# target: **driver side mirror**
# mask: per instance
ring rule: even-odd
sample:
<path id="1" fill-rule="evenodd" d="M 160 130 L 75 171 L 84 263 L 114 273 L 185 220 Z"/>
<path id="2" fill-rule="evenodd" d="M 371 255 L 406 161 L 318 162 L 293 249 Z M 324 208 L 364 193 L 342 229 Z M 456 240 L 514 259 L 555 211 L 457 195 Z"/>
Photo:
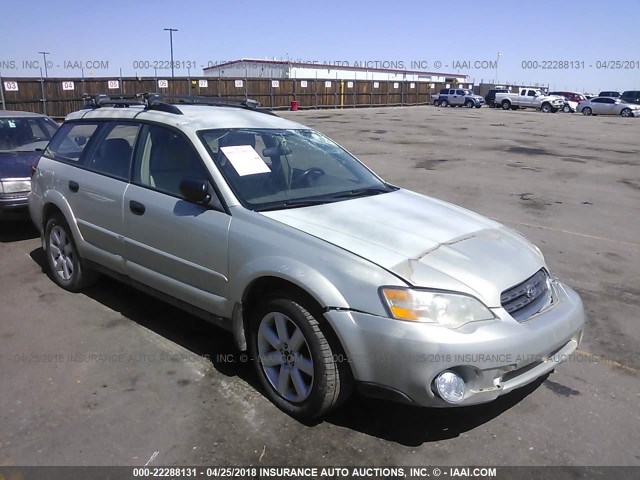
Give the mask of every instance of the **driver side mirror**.
<path id="1" fill-rule="evenodd" d="M 194 203 L 205 204 L 211 200 L 211 196 L 208 191 L 209 189 L 209 184 L 207 180 L 198 178 L 184 178 L 179 185 L 179 190 L 186 200 Z"/>

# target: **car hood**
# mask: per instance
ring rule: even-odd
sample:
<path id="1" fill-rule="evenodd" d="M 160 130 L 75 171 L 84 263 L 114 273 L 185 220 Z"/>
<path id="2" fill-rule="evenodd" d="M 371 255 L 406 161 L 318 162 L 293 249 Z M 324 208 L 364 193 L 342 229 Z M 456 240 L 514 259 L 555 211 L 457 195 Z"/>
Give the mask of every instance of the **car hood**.
<path id="1" fill-rule="evenodd" d="M 31 165 L 42 155 L 42 151 L 20 152 L 6 152 L 0 151 L 0 178 L 23 178 L 31 176 Z"/>
<path id="2" fill-rule="evenodd" d="M 392 272 L 413 286 L 465 292 L 478 297 L 489 307 L 499 307 L 501 292 L 523 281 L 545 265 L 539 250 L 518 233 L 498 223 L 462 208 L 436 199 L 405 190 L 399 190 L 394 192 L 304 208 L 262 212 L 265 216 L 342 248 L 375 263 Z"/>

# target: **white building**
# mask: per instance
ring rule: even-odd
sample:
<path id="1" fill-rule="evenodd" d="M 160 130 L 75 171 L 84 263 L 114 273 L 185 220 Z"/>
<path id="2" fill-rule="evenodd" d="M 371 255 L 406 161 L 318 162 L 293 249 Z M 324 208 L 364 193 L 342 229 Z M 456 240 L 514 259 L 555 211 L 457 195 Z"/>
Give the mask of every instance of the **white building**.
<path id="1" fill-rule="evenodd" d="M 362 66 L 353 66 L 307 62 L 296 62 L 255 59 L 242 59 L 209 66 L 202 71 L 206 77 L 243 79 L 247 78 L 288 79 L 351 80 L 398 81 L 438 83 L 455 82 L 462 84 L 469 83 L 467 75 L 461 74 L 380 68 L 366 68 Z"/>

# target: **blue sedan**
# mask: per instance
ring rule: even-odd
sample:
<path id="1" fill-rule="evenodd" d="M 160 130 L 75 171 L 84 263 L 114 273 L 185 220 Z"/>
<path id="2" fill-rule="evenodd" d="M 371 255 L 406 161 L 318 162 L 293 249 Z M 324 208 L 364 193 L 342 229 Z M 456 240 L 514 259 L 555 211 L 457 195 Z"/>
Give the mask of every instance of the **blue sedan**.
<path id="1" fill-rule="evenodd" d="M 0 111 L 0 219 L 28 218 L 27 196 L 31 187 L 31 168 L 42 154 L 49 141 L 59 126 L 50 118 L 41 114 L 17 111 Z"/>

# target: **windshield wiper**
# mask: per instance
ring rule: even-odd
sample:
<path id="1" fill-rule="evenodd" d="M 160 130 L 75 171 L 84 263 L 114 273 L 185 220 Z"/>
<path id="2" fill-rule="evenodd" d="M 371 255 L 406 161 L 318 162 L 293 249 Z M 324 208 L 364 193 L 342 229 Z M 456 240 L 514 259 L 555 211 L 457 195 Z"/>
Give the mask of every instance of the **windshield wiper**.
<path id="1" fill-rule="evenodd" d="M 352 190 L 335 194 L 330 198 L 350 198 L 370 196 L 394 191 L 398 189 L 390 186 L 386 186 L 382 187 L 370 187 Z"/>
<path id="2" fill-rule="evenodd" d="M 304 207 L 324 204 L 333 202 L 332 198 L 324 198 L 320 199 L 296 199 L 287 201 L 274 205 L 262 207 L 255 210 L 260 212 L 265 211 L 269 211 L 287 209 Z"/>

